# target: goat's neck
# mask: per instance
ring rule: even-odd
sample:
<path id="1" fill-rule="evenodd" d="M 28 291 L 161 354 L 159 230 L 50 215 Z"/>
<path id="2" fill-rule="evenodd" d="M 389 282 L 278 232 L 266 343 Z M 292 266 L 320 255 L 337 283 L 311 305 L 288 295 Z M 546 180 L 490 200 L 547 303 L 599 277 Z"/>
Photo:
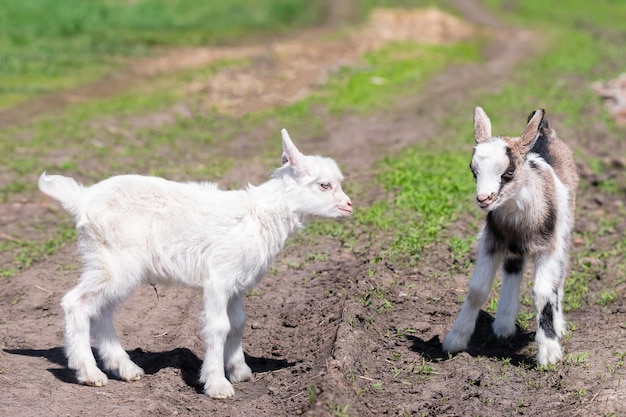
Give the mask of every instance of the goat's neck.
<path id="1" fill-rule="evenodd" d="M 548 202 L 551 197 L 544 181 L 537 172 L 533 170 L 529 167 L 525 167 L 523 175 L 518 178 L 519 184 L 514 194 L 506 202 L 496 209 L 498 217 L 503 221 L 512 224 L 525 224 L 530 227 L 535 224 L 541 223 L 549 209 Z"/>
<path id="2" fill-rule="evenodd" d="M 293 197 L 289 185 L 284 179 L 278 178 L 274 178 L 261 185 L 248 187 L 247 191 L 253 207 L 252 214 L 261 224 L 266 229 L 285 241 L 289 234 L 303 226 L 304 220 L 303 216 L 297 211 L 292 202 Z"/>

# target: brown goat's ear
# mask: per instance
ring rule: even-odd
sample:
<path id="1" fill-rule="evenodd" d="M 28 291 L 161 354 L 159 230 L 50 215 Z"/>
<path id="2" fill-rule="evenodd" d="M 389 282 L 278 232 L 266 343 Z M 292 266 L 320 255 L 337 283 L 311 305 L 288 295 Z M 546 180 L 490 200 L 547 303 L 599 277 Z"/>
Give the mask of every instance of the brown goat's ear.
<path id="1" fill-rule="evenodd" d="M 534 113 L 529 119 L 528 123 L 525 129 L 517 141 L 517 145 L 521 153 L 524 154 L 531 150 L 539 134 L 539 130 L 541 126 L 545 113 L 544 109 L 537 109 Z"/>
<path id="2" fill-rule="evenodd" d="M 480 107 L 476 107 L 474 111 L 474 126 L 475 140 L 477 144 L 481 143 L 486 141 L 492 137 L 491 132 L 491 124 L 490 120 L 484 110 Z"/>

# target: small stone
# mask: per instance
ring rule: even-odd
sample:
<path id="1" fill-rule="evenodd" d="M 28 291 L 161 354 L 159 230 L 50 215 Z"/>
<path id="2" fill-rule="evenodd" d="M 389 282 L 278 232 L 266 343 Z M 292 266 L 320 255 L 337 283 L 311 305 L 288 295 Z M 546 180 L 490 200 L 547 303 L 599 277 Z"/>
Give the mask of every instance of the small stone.
<path id="1" fill-rule="evenodd" d="M 283 324 L 284 327 L 293 328 L 295 328 L 299 325 L 295 322 L 290 320 L 284 320 L 282 324 Z"/>
<path id="2" fill-rule="evenodd" d="M 420 332 L 426 332 L 431 329 L 432 325 L 431 327 L 430 323 L 423 321 L 419 322 L 415 322 L 412 327 L 417 331 Z"/>

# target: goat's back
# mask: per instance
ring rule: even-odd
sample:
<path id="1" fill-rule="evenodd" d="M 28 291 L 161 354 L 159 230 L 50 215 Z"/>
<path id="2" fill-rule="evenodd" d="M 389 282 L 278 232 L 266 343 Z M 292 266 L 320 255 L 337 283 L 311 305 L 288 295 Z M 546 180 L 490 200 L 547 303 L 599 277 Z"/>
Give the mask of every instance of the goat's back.
<path id="1" fill-rule="evenodd" d="M 539 155 L 550 165 L 561 182 L 568 187 L 570 195 L 570 206 L 573 210 L 575 207 L 576 189 L 578 185 L 579 179 L 572 151 L 556 134 L 545 118 L 541 126 L 539 136 L 530 151 Z"/>
<path id="2" fill-rule="evenodd" d="M 212 183 L 199 183 L 193 182 L 181 183 L 156 177 L 133 175 L 123 175 L 110 178 L 84 189 L 82 212 L 86 214 L 97 215 L 107 212 L 111 215 L 152 217 L 158 219 L 162 219 L 172 216 L 179 221 L 184 220 L 179 216 L 190 217 L 199 216 L 212 218 L 215 223 L 237 216 L 239 211 L 246 209 L 246 200 L 241 191 L 221 191 Z"/>
<path id="3" fill-rule="evenodd" d="M 100 235 L 106 235 L 109 242 L 121 241 L 132 236 L 132 240 L 160 237 L 171 238 L 175 236 L 190 235 L 201 231 L 212 232 L 217 235 L 237 223 L 237 218 L 249 209 L 244 191 L 221 191 L 213 183 L 180 183 L 156 177 L 133 175 L 121 175 L 112 177 L 88 187 L 82 187 L 71 178 L 59 176 L 49 176 L 44 181 L 40 180 L 42 191 L 56 199 L 69 211 L 74 215 L 78 227 Z"/>

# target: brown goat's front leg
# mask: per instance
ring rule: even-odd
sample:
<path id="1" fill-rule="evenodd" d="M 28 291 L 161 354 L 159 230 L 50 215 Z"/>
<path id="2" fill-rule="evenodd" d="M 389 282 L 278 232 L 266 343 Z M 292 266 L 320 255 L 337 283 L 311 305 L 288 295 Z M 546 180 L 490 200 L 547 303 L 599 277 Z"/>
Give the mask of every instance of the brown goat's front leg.
<path id="1" fill-rule="evenodd" d="M 496 317 L 493 323 L 493 330 L 495 335 L 502 338 L 508 338 L 514 336 L 516 332 L 516 322 L 519 311 L 519 299 L 520 285 L 522 281 L 525 261 L 523 255 L 517 254 L 508 254 L 504 260 L 502 272 L 502 284 Z"/>
<path id="2" fill-rule="evenodd" d="M 474 331 L 476 322 L 480 309 L 487 299 L 491 289 L 495 275 L 502 262 L 504 255 L 504 251 L 492 251 L 487 247 L 485 234 L 484 232 L 479 242 L 478 258 L 475 269 L 469 283 L 469 287 L 467 295 L 460 312 L 457 317 L 451 329 L 445 337 L 443 343 L 442 347 L 444 351 L 451 353 L 465 350 Z"/>

